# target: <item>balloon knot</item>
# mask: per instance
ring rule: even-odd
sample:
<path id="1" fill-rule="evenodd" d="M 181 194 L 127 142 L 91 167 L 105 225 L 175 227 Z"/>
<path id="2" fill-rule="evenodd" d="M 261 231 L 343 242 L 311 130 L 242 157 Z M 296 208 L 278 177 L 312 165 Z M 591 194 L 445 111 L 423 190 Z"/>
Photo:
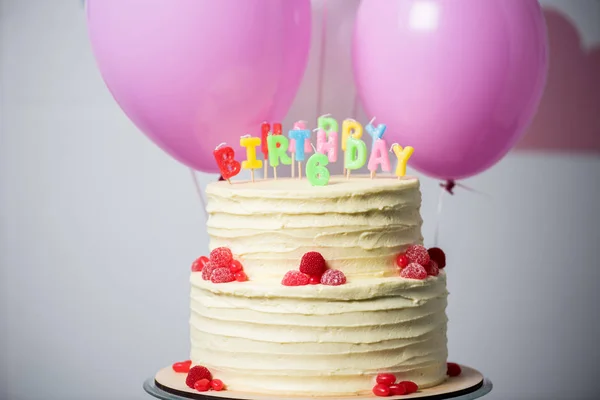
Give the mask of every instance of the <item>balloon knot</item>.
<path id="1" fill-rule="evenodd" d="M 445 182 L 440 183 L 440 187 L 444 188 L 450 195 L 454 195 L 453 191 L 456 185 L 456 181 L 450 179 Z"/>
<path id="2" fill-rule="evenodd" d="M 220 175 L 218 180 L 220 181 L 224 181 L 225 180 L 222 175 Z"/>

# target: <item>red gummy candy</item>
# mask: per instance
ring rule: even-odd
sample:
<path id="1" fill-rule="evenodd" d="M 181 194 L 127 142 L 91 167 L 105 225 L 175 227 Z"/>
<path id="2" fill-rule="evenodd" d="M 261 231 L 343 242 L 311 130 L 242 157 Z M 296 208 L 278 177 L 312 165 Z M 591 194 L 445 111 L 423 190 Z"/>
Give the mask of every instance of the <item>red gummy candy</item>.
<path id="1" fill-rule="evenodd" d="M 400 275 L 401 277 L 411 279 L 423 280 L 427 278 L 427 272 L 424 267 L 417 263 L 413 262 L 405 268 L 401 270 Z"/>
<path id="2" fill-rule="evenodd" d="M 439 268 L 442 269 L 446 266 L 446 258 L 445 253 L 439 248 L 435 247 L 427 250 L 430 257 L 433 260 L 437 263 Z"/>
<path id="3" fill-rule="evenodd" d="M 395 383 L 396 379 L 396 378 L 393 374 L 385 373 L 380 373 L 382 374 L 378 374 L 376 378 L 376 382 L 379 384 L 383 384 L 389 386 Z"/>
<path id="4" fill-rule="evenodd" d="M 310 276 L 309 280 L 309 284 L 313 285 L 320 284 L 321 280 L 321 277 L 319 276 Z"/>
<path id="5" fill-rule="evenodd" d="M 202 278 L 205 280 L 210 280 L 212 273 L 212 272 L 218 267 L 209 261 L 204 267 L 202 271 Z"/>
<path id="6" fill-rule="evenodd" d="M 236 281 L 240 282 L 244 282 L 248 280 L 248 278 L 244 271 L 239 271 L 234 274 L 235 278 Z"/>
<path id="7" fill-rule="evenodd" d="M 180 373 L 188 373 L 190 369 L 192 361 L 190 360 L 185 360 L 187 361 L 177 362 L 172 365 L 172 368 L 175 372 Z"/>
<path id="8" fill-rule="evenodd" d="M 233 259 L 232 255 L 231 250 L 225 247 L 218 247 L 211 251 L 210 256 L 210 262 L 219 267 L 229 267 Z"/>
<path id="9" fill-rule="evenodd" d="M 425 267 L 425 269 L 428 275 L 434 276 L 438 276 L 439 274 L 439 268 L 437 262 L 433 260 L 429 260 L 431 261 Z"/>
<path id="10" fill-rule="evenodd" d="M 400 383 L 396 384 L 389 385 L 390 393 L 393 396 L 399 395 L 403 395 L 407 394 L 407 390 L 405 386 L 402 384 L 398 384 Z"/>
<path id="11" fill-rule="evenodd" d="M 243 267 L 241 263 L 237 260 L 232 260 L 229 267 L 232 273 L 236 273 L 243 270 Z"/>
<path id="12" fill-rule="evenodd" d="M 382 384 L 378 384 L 374 386 L 372 390 L 373 394 L 379 397 L 386 397 L 390 395 L 390 390 L 389 386 Z"/>
<path id="13" fill-rule="evenodd" d="M 209 381 L 212 380 L 212 376 L 210 372 L 206 367 L 202 366 L 195 366 L 190 369 L 186 378 L 186 385 L 191 388 L 194 388 L 194 384 L 200 380 L 205 379 Z"/>
<path id="14" fill-rule="evenodd" d="M 219 391 L 223 390 L 225 385 L 224 384 L 221 380 L 217 379 L 215 379 L 210 382 L 210 386 L 213 390 L 218 391 Z"/>
<path id="15" fill-rule="evenodd" d="M 323 274 L 321 278 L 321 283 L 325 285 L 336 286 L 341 285 L 346 283 L 346 278 L 343 272 L 339 270 L 330 269 Z"/>
<path id="16" fill-rule="evenodd" d="M 399 254 L 396 260 L 396 263 L 399 268 L 405 268 L 410 262 L 410 261 L 406 255 L 405 253 L 400 253 L 402 254 Z"/>
<path id="17" fill-rule="evenodd" d="M 209 390 L 211 386 L 211 382 L 207 379 L 201 379 L 197 381 L 196 381 L 193 386 L 194 389 L 200 392 L 205 392 Z"/>
<path id="18" fill-rule="evenodd" d="M 411 381 L 402 381 L 397 384 L 404 386 L 406 390 L 406 394 L 410 394 L 418 391 L 418 385 L 415 383 Z"/>
<path id="19" fill-rule="evenodd" d="M 407 249 L 405 254 L 409 260 L 414 263 L 417 263 L 423 266 L 427 265 L 430 261 L 430 257 L 428 253 L 426 248 L 422 245 L 410 245 Z"/>
<path id="20" fill-rule="evenodd" d="M 309 276 L 299 271 L 293 270 L 287 272 L 284 276 L 282 280 L 282 284 L 286 286 L 303 286 L 308 284 L 310 279 Z"/>
<path id="21" fill-rule="evenodd" d="M 231 282 L 235 280 L 235 276 L 234 275 L 230 270 L 229 268 L 215 268 L 211 275 L 211 282 L 216 283 L 226 283 Z"/>
<path id="22" fill-rule="evenodd" d="M 461 372 L 461 368 L 459 364 L 451 362 L 448 362 L 447 365 L 447 375 L 451 377 L 455 377 L 460 375 L 462 371 Z"/>
<path id="23" fill-rule="evenodd" d="M 194 261 L 191 268 L 193 273 L 194 272 L 200 272 L 209 261 L 208 257 L 204 256 L 201 256 Z"/>
<path id="24" fill-rule="evenodd" d="M 299 271 L 310 276 L 321 276 L 324 272 L 326 268 L 326 263 L 324 257 L 318 252 L 312 251 L 304 254 L 301 259 Z"/>

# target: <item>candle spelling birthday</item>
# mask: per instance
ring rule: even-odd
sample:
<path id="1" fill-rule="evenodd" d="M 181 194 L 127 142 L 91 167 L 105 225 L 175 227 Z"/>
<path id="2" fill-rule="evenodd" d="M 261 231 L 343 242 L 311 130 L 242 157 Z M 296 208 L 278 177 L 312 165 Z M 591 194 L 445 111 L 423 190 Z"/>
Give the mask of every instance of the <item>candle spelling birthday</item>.
<path id="1" fill-rule="evenodd" d="M 288 132 L 287 136 L 283 135 L 282 123 L 263 122 L 260 127 L 260 136 L 245 135 L 240 137 L 240 145 L 245 151 L 246 159 L 241 162 L 236 161 L 234 149 L 223 142 L 214 149 L 214 156 L 223 178 L 231 184 L 231 178 L 239 174 L 241 169 L 248 170 L 251 176 L 251 181 L 255 183 L 255 170 L 264 168 L 264 179 L 268 179 L 268 166 L 273 167 L 273 179 L 278 179 L 278 167 L 291 165 L 291 179 L 303 180 L 303 170 L 309 185 L 322 186 L 329 184 L 330 174 L 328 166 L 338 161 L 338 152 L 341 147 L 344 176 L 349 180 L 352 176 L 352 172 L 360 170 L 366 165 L 371 179 L 375 179 L 380 171 L 400 179 L 405 176 L 408 162 L 414 151 L 412 147 L 394 143 L 389 147 L 384 137 L 387 129 L 385 124 L 374 124 L 375 118 L 364 126 L 354 119 L 344 119 L 340 127 L 337 120 L 327 113 L 317 119 L 317 128 L 310 130 L 306 121 L 296 121 Z M 362 135 L 365 130 L 370 138 L 370 154 Z M 395 155 L 396 167 L 392 173 L 390 154 Z M 312 131 L 316 131 L 316 147 L 311 140 Z M 258 159 L 257 148 L 262 152 L 263 160 Z"/>

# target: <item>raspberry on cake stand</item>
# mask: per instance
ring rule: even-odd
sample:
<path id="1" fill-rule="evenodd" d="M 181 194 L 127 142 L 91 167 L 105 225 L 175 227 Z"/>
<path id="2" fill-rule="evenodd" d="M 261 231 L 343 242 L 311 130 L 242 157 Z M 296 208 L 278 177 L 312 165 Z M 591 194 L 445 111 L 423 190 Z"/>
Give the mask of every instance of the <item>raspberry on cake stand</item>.
<path id="1" fill-rule="evenodd" d="M 199 392 L 186 386 L 186 374 L 176 373 L 170 365 L 159 371 L 154 378 L 150 378 L 144 382 L 143 387 L 146 392 L 156 398 L 164 400 L 185 400 L 189 399 L 206 400 L 224 399 L 229 400 L 319 400 L 318 393 L 313 396 L 288 396 L 250 393 L 231 390 Z M 467 366 L 460 365 L 461 372 L 459 376 L 450 377 L 442 384 L 429 388 L 420 390 L 415 393 L 404 395 L 388 396 L 383 398 L 396 400 L 403 399 L 441 400 L 451 398 L 457 400 L 472 400 L 482 397 L 490 392 L 493 386 L 491 381 L 483 376 L 480 372 Z M 324 399 L 331 399 L 342 400 L 346 399 L 359 400 L 373 400 L 382 398 L 369 393 L 363 395 L 345 396 L 334 396 L 320 397 Z"/>

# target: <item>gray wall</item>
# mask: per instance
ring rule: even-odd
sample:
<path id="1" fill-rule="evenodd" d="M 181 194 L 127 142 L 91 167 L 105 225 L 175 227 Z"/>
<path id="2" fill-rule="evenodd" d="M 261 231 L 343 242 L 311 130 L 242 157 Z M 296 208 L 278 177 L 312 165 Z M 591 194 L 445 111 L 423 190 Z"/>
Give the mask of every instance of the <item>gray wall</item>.
<path id="1" fill-rule="evenodd" d="M 76 0 L 4 0 L 1 4 L 1 27 L 0 258 L 1 272 L 0 399 L 143 399 L 141 383 L 158 369 L 188 355 L 188 277 L 190 261 L 208 249 L 203 215 L 187 169 L 170 159 L 135 129 L 111 98 L 98 73 L 88 44 L 83 10 Z M 495 382 L 490 399 L 591 398 L 600 376 L 598 304 L 600 218 L 598 213 L 600 160 L 598 151 L 536 151 L 514 152 L 489 171 L 464 183 L 487 195 L 461 191 L 444 201 L 439 242 L 449 255 L 450 322 L 449 339 L 450 359 L 479 368 Z M 341 0 L 331 0 L 325 95 L 326 110 L 342 118 L 352 113 L 354 94 L 347 63 L 347 31 L 351 26 L 351 15 L 343 13 Z M 581 34 L 581 50 L 575 39 L 576 53 L 585 55 L 600 43 L 600 2 L 593 0 L 549 0 Z M 314 122 L 319 37 L 317 33 L 305 81 L 286 123 L 302 118 Z M 439 190 L 435 181 L 423 178 L 424 237 L 432 244 Z M 599 98 L 591 83 L 571 98 L 564 98 L 564 104 Z M 319 30 L 322 1 L 315 1 L 315 30 Z M 203 186 L 216 176 L 199 174 Z M 356 7 L 356 0 L 345 0 L 344 9 Z M 598 112 L 588 118 L 598 128 Z"/>

